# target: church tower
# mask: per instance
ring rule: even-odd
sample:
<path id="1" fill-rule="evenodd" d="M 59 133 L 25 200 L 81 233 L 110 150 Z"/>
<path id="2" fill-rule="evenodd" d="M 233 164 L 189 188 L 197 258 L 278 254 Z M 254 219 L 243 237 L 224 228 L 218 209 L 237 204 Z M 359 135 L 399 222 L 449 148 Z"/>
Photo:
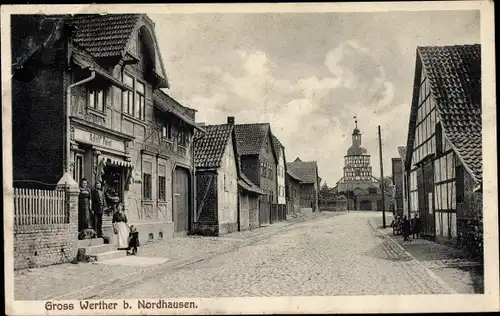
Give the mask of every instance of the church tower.
<path id="1" fill-rule="evenodd" d="M 361 147 L 362 142 L 361 133 L 357 125 L 357 120 L 355 116 L 355 127 L 352 133 L 352 144 L 350 148 L 349 148 L 345 157 L 344 174 L 344 181 L 372 181 L 372 169 L 370 160 L 370 156 L 365 148 Z"/>

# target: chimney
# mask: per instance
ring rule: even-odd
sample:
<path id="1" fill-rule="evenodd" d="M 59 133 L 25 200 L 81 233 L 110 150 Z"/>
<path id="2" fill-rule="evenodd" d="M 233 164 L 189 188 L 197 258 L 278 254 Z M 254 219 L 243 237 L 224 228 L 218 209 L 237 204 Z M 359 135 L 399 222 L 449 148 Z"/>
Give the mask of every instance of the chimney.
<path id="1" fill-rule="evenodd" d="M 235 117 L 233 116 L 228 116 L 227 119 L 227 124 L 229 124 L 234 125 L 235 123 Z"/>

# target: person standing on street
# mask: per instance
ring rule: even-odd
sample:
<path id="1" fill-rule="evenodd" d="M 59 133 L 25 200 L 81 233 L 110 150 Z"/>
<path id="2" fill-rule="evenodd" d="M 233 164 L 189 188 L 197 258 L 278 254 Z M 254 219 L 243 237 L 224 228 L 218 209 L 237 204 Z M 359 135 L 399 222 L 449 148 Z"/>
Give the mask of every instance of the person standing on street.
<path id="1" fill-rule="evenodd" d="M 404 239 L 404 241 L 408 241 L 409 240 L 408 236 L 409 237 L 411 230 L 411 226 L 409 221 L 406 216 L 404 216 L 402 226 L 402 231 Z"/>
<path id="2" fill-rule="evenodd" d="M 106 200 L 104 192 L 101 189 L 101 182 L 96 182 L 93 190 L 92 191 L 92 213 L 94 228 L 97 234 L 98 239 L 99 238 L 103 237 L 102 232 L 102 221 L 104 210 L 106 207 Z"/>
<path id="3" fill-rule="evenodd" d="M 415 239 L 415 235 L 418 240 L 419 236 L 421 227 L 421 221 L 419 217 L 418 218 L 418 213 L 415 213 L 411 225 L 412 229 L 413 239 Z"/>

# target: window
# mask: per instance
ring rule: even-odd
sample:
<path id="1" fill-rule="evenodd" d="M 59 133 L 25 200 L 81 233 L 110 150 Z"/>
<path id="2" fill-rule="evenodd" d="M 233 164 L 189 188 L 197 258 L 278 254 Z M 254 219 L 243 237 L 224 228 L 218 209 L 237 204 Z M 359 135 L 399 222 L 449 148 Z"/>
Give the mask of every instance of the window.
<path id="1" fill-rule="evenodd" d="M 224 185 L 224 189 L 227 193 L 229 191 L 228 186 L 229 188 L 227 176 L 225 173 L 223 179 Z"/>
<path id="2" fill-rule="evenodd" d="M 73 178 L 76 180 L 74 181 L 80 182 L 83 177 L 83 155 L 79 154 L 75 154 L 75 160 L 73 172 Z"/>
<path id="3" fill-rule="evenodd" d="M 152 198 L 152 178 L 151 174 L 145 173 L 143 173 L 143 198 L 146 200 L 151 200 Z"/>
<path id="4" fill-rule="evenodd" d="M 123 76 L 123 83 L 131 89 L 132 90 L 127 90 L 122 92 L 122 102 L 123 110 L 126 114 L 131 115 L 135 114 L 134 113 L 133 105 L 134 105 L 133 101 L 134 79 L 130 76 L 124 73 Z"/>
<path id="5" fill-rule="evenodd" d="M 182 125 L 181 124 L 178 134 L 178 144 L 185 147 L 187 146 L 187 132 L 184 126 Z"/>
<path id="6" fill-rule="evenodd" d="M 103 89 L 89 89 L 88 92 L 88 106 L 93 109 L 103 112 L 104 112 L 105 94 Z"/>
<path id="7" fill-rule="evenodd" d="M 375 188 L 369 188 L 368 190 L 370 194 L 377 194 L 377 189 Z"/>
<path id="8" fill-rule="evenodd" d="M 137 82 L 136 98 L 135 117 L 140 118 L 138 119 L 144 120 L 145 118 L 145 86 L 142 82 Z"/>
<path id="9" fill-rule="evenodd" d="M 164 176 L 159 176 L 158 179 L 158 199 L 162 201 L 165 201 L 166 199 L 166 177 Z"/>
<path id="10" fill-rule="evenodd" d="M 442 131 L 441 124 L 437 122 L 435 131 L 436 147 L 436 154 L 438 155 L 442 153 L 443 151 L 442 135 Z"/>
<path id="11" fill-rule="evenodd" d="M 162 138 L 171 139 L 172 137 L 171 125 L 168 123 L 164 123 L 164 125 L 162 127 Z"/>
<path id="12" fill-rule="evenodd" d="M 123 83 L 131 90 L 123 91 L 122 94 L 122 102 L 123 112 L 129 115 L 137 118 L 143 120 L 145 119 L 145 85 L 124 72 L 123 75 Z"/>

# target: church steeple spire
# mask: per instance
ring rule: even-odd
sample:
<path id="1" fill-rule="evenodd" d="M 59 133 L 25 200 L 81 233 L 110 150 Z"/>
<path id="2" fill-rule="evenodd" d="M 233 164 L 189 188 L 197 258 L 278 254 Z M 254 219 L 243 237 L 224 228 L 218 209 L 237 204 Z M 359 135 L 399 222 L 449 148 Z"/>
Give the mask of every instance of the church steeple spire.
<path id="1" fill-rule="evenodd" d="M 355 116 L 354 114 L 355 126 L 355 127 L 352 134 L 352 147 L 357 148 L 361 146 L 361 134 L 359 129 L 358 128 L 357 123 L 358 123 L 356 114 Z"/>

